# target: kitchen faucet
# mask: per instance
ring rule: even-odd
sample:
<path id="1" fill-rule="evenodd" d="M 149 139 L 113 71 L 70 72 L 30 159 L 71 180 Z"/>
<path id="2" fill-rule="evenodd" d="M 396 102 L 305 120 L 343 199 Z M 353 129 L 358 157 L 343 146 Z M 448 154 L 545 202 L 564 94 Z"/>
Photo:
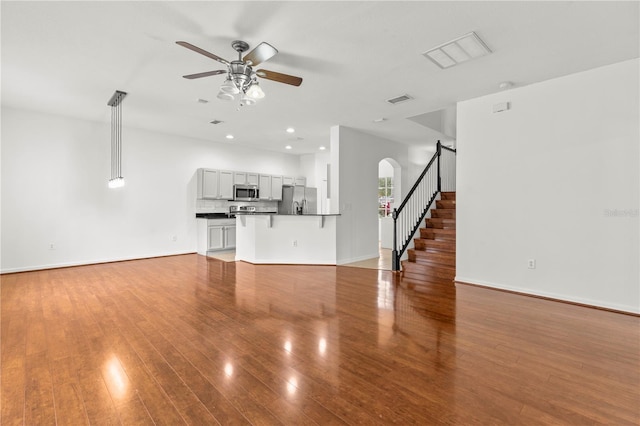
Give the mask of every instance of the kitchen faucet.
<path id="1" fill-rule="evenodd" d="M 300 205 L 298 201 L 293 201 L 292 204 L 292 213 L 295 214 L 301 214 L 299 213 L 300 207 Z"/>

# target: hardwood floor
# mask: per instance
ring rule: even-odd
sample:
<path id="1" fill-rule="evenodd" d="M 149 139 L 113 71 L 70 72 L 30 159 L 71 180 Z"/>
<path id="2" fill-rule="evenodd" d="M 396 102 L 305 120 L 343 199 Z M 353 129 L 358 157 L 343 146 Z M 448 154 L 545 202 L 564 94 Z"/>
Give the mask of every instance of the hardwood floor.
<path id="1" fill-rule="evenodd" d="M 241 262 L 230 263 L 195 255 L 189 255 L 5 275 L 1 276 L 1 425 L 154 424 L 510 424 L 640 424 L 640 318 L 631 316 L 447 282 L 405 283 L 388 271 L 326 266 L 256 266 Z"/>

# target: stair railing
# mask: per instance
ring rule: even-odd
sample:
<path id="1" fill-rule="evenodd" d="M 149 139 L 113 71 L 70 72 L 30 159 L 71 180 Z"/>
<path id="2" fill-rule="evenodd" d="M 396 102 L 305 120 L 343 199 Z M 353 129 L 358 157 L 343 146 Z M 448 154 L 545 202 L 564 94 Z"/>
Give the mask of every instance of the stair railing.
<path id="1" fill-rule="evenodd" d="M 394 223 L 392 259 L 392 271 L 400 271 L 400 259 L 408 247 L 415 233 L 421 224 L 439 192 L 444 191 L 455 191 L 456 161 L 456 150 L 444 146 L 438 141 L 436 147 L 436 151 L 410 191 L 398 208 L 394 208 L 392 216 Z"/>

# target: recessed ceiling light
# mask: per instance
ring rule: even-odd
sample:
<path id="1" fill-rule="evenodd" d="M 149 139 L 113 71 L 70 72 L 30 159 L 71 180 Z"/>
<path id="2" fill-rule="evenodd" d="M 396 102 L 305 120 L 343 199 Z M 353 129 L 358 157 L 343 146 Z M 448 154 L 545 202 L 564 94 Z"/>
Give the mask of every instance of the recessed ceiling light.
<path id="1" fill-rule="evenodd" d="M 324 150 L 327 148 L 325 146 L 321 146 L 320 145 L 319 150 Z"/>
<path id="2" fill-rule="evenodd" d="M 200 98 L 196 100 L 198 101 L 196 102 L 203 104 L 205 104 L 209 102 L 209 101 L 205 99 Z"/>
<path id="3" fill-rule="evenodd" d="M 295 129 L 291 127 L 290 127 L 286 129 L 286 132 L 289 133 L 294 133 L 295 131 Z"/>
<path id="4" fill-rule="evenodd" d="M 211 121 L 210 122 L 210 123 L 215 125 L 223 123 L 223 121 L 215 119 Z"/>
<path id="5" fill-rule="evenodd" d="M 292 149 L 292 146 L 291 145 L 287 145 L 286 147 L 285 145 L 285 149 L 290 150 Z"/>
<path id="6" fill-rule="evenodd" d="M 477 35 L 474 31 L 440 45 L 429 50 L 422 54 L 427 58 L 443 69 L 451 67 L 463 62 L 490 54 L 491 50 L 487 46 Z"/>
<path id="7" fill-rule="evenodd" d="M 234 136 L 230 134 L 227 134 L 226 137 L 228 139 L 234 139 Z"/>
<path id="8" fill-rule="evenodd" d="M 388 120 L 386 118 L 382 117 L 380 118 L 374 119 L 373 122 L 378 123 Z"/>

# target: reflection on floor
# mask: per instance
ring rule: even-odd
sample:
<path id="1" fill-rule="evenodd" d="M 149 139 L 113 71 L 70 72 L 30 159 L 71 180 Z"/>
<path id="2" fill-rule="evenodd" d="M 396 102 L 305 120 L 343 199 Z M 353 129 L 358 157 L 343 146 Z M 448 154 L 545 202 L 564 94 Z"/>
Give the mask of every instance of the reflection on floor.
<path id="1" fill-rule="evenodd" d="M 209 257 L 224 261 L 225 262 L 234 262 L 236 253 L 235 250 L 228 250 L 224 251 L 209 252 L 206 257 Z"/>
<path id="2" fill-rule="evenodd" d="M 379 248 L 379 257 L 364 260 L 347 264 L 341 265 L 342 266 L 363 268 L 370 269 L 387 270 L 391 270 L 392 262 L 392 255 L 391 257 L 392 250 L 380 247 Z"/>
<path id="3" fill-rule="evenodd" d="M 370 269 L 387 270 L 391 270 L 392 261 L 391 260 L 391 249 L 379 248 L 379 257 L 364 260 L 352 263 L 341 265 L 342 266 L 354 267 Z M 235 262 L 235 250 L 229 250 L 227 251 L 208 252 L 207 256 L 213 258 L 226 262 Z"/>

